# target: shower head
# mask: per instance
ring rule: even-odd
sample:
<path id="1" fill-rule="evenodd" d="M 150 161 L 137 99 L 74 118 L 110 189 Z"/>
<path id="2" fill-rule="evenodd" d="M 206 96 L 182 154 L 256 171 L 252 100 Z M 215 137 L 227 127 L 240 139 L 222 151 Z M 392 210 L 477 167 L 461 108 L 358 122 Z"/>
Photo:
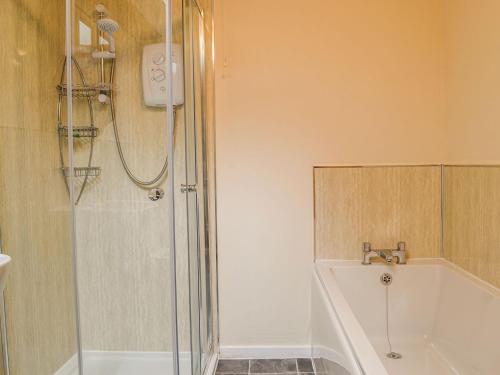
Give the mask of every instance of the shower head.
<path id="1" fill-rule="evenodd" d="M 103 4 L 97 4 L 95 10 L 96 8 L 96 12 L 101 15 L 104 16 L 108 14 L 108 12 L 106 8 Z"/>
<path id="2" fill-rule="evenodd" d="M 99 30 L 99 31 L 109 33 L 110 45 L 109 51 L 111 52 L 115 52 L 115 43 L 114 39 L 113 34 L 119 30 L 119 24 L 115 21 L 111 19 L 107 18 L 102 18 L 97 21 L 97 26 Z"/>

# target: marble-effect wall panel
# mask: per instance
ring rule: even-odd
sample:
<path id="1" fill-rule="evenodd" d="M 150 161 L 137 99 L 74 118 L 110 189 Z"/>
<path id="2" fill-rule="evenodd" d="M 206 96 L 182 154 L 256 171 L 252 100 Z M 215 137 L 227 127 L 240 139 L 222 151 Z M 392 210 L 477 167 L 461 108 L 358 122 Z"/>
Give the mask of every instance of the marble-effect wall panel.
<path id="1" fill-rule="evenodd" d="M 500 222 L 500 167 L 496 166 L 485 167 L 475 166 L 446 166 L 444 174 L 444 257 L 484 280 L 500 288 L 500 232 L 497 227 Z"/>
<path id="2" fill-rule="evenodd" d="M 370 242 L 374 248 L 395 248 L 398 241 L 406 241 L 408 257 L 439 257 L 441 245 L 441 181 L 440 166 L 409 166 L 407 167 L 347 167 L 315 168 L 315 239 L 316 259 L 360 259 L 363 242 Z"/>

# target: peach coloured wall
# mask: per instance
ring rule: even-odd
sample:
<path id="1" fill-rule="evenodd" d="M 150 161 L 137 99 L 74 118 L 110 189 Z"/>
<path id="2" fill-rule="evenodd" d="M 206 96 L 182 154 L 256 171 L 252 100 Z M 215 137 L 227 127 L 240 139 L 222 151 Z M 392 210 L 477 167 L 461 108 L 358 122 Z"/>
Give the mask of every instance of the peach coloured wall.
<path id="1" fill-rule="evenodd" d="M 500 148 L 498 144 L 500 137 L 500 102 L 499 98 L 500 78 L 500 25 L 499 20 L 500 2 L 496 0 L 482 0 L 478 1 L 462 0 L 446 0 L 446 29 L 448 98 L 447 117 L 448 152 L 447 159 L 448 163 L 462 163 L 469 164 L 486 163 L 500 164 Z"/>
<path id="2" fill-rule="evenodd" d="M 310 318 L 309 310 L 311 267 L 313 259 L 313 166 L 331 164 L 439 164 L 444 158 L 445 87 L 444 2 L 432 0 L 334 0 L 315 1 L 313 5 L 297 0 L 217 0 L 216 5 L 216 88 L 219 256 L 221 339 L 222 352 L 229 347 L 308 345 Z"/>

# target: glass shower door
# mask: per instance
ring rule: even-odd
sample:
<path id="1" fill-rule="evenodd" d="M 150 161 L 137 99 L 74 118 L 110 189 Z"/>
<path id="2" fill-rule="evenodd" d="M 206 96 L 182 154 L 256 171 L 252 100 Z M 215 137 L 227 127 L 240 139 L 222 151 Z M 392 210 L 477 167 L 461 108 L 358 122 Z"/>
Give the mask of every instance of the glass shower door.
<path id="1" fill-rule="evenodd" d="M 173 234 L 169 218 L 172 213 L 171 202 L 175 202 L 181 216 L 183 195 L 176 188 L 173 197 L 169 194 L 169 184 L 185 175 L 185 160 L 170 155 L 184 148 L 182 129 L 182 93 L 174 92 L 178 107 L 173 124 L 167 109 L 168 82 L 167 53 L 168 0 L 72 0 L 72 63 L 73 111 L 71 116 L 73 141 L 72 164 L 69 168 L 75 187 L 75 209 L 79 313 L 79 328 L 81 333 L 82 365 L 84 375 L 172 375 L 177 361 L 175 310 L 172 295 L 175 273 L 172 267 L 174 252 L 171 241 L 175 235 L 181 249 L 186 225 L 176 225 Z M 178 75 L 182 83 L 182 29 L 178 26 L 173 32 L 173 53 Z M 181 25 L 182 13 L 175 11 L 173 24 Z M 175 129 L 177 138 L 172 139 L 170 129 Z M 174 9 L 179 9 L 180 0 L 175 3 Z M 188 290 L 177 290 L 181 293 L 188 295 Z M 62 160 L 67 168 L 70 161 Z M 181 368 L 190 368 L 181 363 Z"/>

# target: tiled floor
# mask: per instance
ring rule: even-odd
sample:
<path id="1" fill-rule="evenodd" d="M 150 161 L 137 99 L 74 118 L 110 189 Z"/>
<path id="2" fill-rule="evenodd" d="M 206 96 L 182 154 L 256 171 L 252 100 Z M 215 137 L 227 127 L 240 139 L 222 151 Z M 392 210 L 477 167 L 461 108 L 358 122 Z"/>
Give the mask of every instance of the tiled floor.
<path id="1" fill-rule="evenodd" d="M 216 375 L 231 375 L 254 374 L 295 374 L 314 375 L 314 370 L 312 360 L 308 358 L 304 359 L 265 359 L 235 360 L 219 360 Z"/>

